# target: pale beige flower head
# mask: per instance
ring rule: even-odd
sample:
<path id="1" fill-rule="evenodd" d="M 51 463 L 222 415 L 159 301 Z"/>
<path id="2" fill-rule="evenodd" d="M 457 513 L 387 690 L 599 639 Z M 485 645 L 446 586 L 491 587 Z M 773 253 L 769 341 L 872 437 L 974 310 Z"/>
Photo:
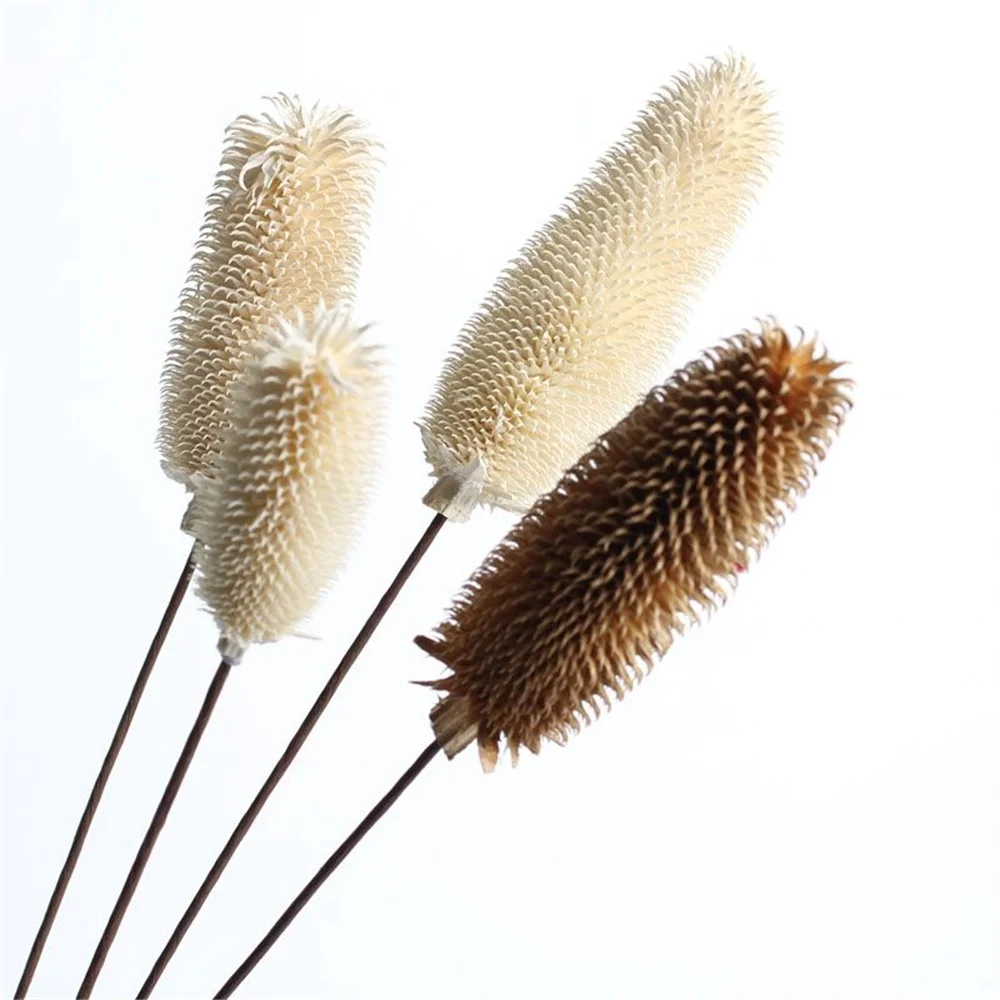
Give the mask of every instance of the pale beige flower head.
<path id="1" fill-rule="evenodd" d="M 447 665 L 450 675 L 431 685 L 446 693 L 430 715 L 435 736 L 449 757 L 476 741 L 484 767 L 492 770 L 504 741 L 515 759 L 521 747 L 536 753 L 545 739 L 561 742 L 631 688 L 686 628 L 723 602 L 749 561 L 763 549 L 799 495 L 805 491 L 849 407 L 848 381 L 837 376 L 839 365 L 807 339 L 796 342 L 774 323 L 757 333 L 742 333 L 684 367 L 605 434 L 521 520 L 470 579 L 434 636 L 417 638 L 418 644 Z"/>
<path id="2" fill-rule="evenodd" d="M 695 293 L 718 265 L 766 172 L 777 138 L 763 85 L 748 62 L 730 56 L 681 75 L 651 100 L 634 124 L 500 276 L 481 307 L 463 329 L 441 375 L 421 425 L 426 457 L 437 480 L 424 502 L 455 519 L 464 519 L 478 502 L 521 512 L 548 489 L 596 436 L 623 416 L 663 371 Z"/>
<path id="3" fill-rule="evenodd" d="M 246 372 L 234 388 L 230 419 L 212 476 L 198 479 L 191 519 L 193 532 L 199 540 L 200 592 L 221 628 L 220 650 L 230 662 L 237 662 L 249 644 L 274 641 L 291 632 L 309 613 L 344 562 L 361 521 L 377 470 L 384 398 L 383 376 L 373 348 L 363 344 L 364 329 L 353 325 L 347 304 L 330 310 L 321 304 L 308 319 L 300 314 L 293 323 L 282 319 L 255 348 Z"/>
<path id="4" fill-rule="evenodd" d="M 191 489 L 196 478 L 210 472 L 230 419 L 231 389 L 247 362 L 258 339 L 280 318 L 291 316 L 298 308 L 310 315 L 320 301 L 353 303 L 373 193 L 377 147 L 361 120 L 345 109 L 305 108 L 298 99 L 282 95 L 272 100 L 272 111 L 259 117 L 240 116 L 229 126 L 221 164 L 187 280 L 172 326 L 172 340 L 162 378 L 162 399 L 159 438 L 163 469 Z"/>

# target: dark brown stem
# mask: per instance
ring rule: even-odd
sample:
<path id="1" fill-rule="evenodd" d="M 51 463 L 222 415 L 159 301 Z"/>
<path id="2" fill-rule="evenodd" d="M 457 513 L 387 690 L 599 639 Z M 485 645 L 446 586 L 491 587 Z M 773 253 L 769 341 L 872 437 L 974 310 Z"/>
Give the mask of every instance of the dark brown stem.
<path id="1" fill-rule="evenodd" d="M 89 998 L 157 841 L 164 826 L 231 669 L 231 664 L 224 660 L 219 665 L 212 679 L 199 712 L 189 734 L 122 888 L 77 994 L 78 998 Z"/>
<path id="2" fill-rule="evenodd" d="M 329 679 L 255 798 L 239 822 L 183 915 L 138 993 L 140 1000 L 149 997 L 197 915 L 270 796 L 289 768 L 357 658 L 394 601 L 396 597 L 446 521 L 443 515 L 437 513 L 402 566 Z"/>
<path id="3" fill-rule="evenodd" d="M 230 977 L 215 996 L 216 1000 L 229 997 L 256 966 L 329 877 L 441 749 L 436 741 L 428 745 L 386 794 L 322 866 L 288 907 L 248 957 Z"/>
<path id="4" fill-rule="evenodd" d="M 47 940 L 75 869 L 105 789 L 120 752 L 157 659 L 187 590 L 195 568 L 195 549 L 192 547 L 134 683 L 131 692 L 80 819 L 73 839 L 37 932 L 15 993 L 15 1000 L 23 1000 L 31 984 Z"/>

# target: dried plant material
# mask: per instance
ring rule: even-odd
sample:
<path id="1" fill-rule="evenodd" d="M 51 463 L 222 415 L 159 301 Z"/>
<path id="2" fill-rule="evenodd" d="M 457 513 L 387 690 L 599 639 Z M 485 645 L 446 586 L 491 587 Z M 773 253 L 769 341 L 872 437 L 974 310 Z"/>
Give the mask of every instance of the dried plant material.
<path id="1" fill-rule="evenodd" d="M 198 477 L 210 473 L 229 419 L 230 390 L 249 359 L 254 344 L 278 318 L 293 315 L 297 308 L 310 314 L 320 301 L 353 303 L 374 186 L 376 144 L 361 121 L 344 109 L 303 108 L 298 99 L 282 95 L 272 100 L 274 112 L 257 117 L 241 116 L 228 127 L 222 161 L 186 284 L 173 323 L 172 341 L 163 373 L 159 442 L 165 473 L 194 490 Z"/>
<path id="2" fill-rule="evenodd" d="M 838 366 L 810 340 L 793 343 L 780 327 L 768 323 L 758 335 L 744 332 L 691 363 L 654 391 L 571 468 L 553 491 L 540 499 L 466 584 L 434 637 L 418 637 L 417 644 L 447 665 L 452 673 L 431 686 L 447 693 L 430 716 L 436 737 L 450 757 L 476 739 L 484 767 L 492 770 L 504 738 L 515 761 L 521 746 L 537 753 L 543 738 L 560 742 L 632 687 L 683 630 L 722 602 L 751 556 L 759 553 L 810 481 L 849 405 L 847 380 L 834 376 Z"/>
<path id="3" fill-rule="evenodd" d="M 465 326 L 438 382 L 421 427 L 427 459 L 437 480 L 424 502 L 459 521 L 479 502 L 521 512 L 556 483 L 560 475 L 601 432 L 621 418 L 662 373 L 695 293 L 715 269 L 745 215 L 775 148 L 775 125 L 762 84 L 747 61 L 729 57 L 678 77 L 649 103 L 636 122 L 501 275 L 479 310 Z"/>
<path id="4" fill-rule="evenodd" d="M 280 322 L 255 349 L 256 356 L 234 390 L 231 420 L 213 476 L 202 481 L 194 499 L 193 528 L 201 543 L 199 592 L 214 614 L 221 632 L 220 651 L 227 660 L 237 663 L 248 644 L 274 641 L 291 632 L 311 610 L 343 561 L 358 527 L 375 474 L 384 394 L 383 378 L 372 349 L 359 340 L 365 329 L 352 325 L 347 306 L 330 310 L 321 305 L 309 321 Z"/>

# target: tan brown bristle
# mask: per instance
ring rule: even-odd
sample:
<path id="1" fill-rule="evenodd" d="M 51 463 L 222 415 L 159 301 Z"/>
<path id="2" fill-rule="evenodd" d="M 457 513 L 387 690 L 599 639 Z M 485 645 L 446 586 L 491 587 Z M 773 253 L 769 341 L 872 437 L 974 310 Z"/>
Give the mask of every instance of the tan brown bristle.
<path id="1" fill-rule="evenodd" d="M 778 325 L 768 322 L 759 333 L 743 332 L 692 362 L 651 393 L 571 468 L 552 492 L 543 495 L 469 580 L 433 637 L 417 637 L 417 645 L 450 667 L 451 675 L 430 685 L 446 694 L 430 714 L 436 738 L 450 757 L 477 740 L 485 769 L 494 767 L 503 739 L 515 760 L 521 746 L 537 753 L 544 738 L 560 742 L 630 689 L 688 626 L 723 602 L 752 554 L 759 553 L 810 480 L 849 407 L 848 380 L 835 376 L 838 366 L 809 339 L 792 340 Z"/>

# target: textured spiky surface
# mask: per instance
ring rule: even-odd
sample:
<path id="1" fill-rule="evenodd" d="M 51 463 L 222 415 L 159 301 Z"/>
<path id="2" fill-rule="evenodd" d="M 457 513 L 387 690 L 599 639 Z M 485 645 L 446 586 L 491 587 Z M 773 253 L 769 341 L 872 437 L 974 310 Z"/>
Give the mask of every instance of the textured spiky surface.
<path id="1" fill-rule="evenodd" d="M 280 322 L 255 349 L 255 356 L 234 389 L 231 419 L 212 477 L 200 482 L 193 509 L 193 531 L 201 543 L 199 592 L 215 616 L 221 632 L 220 650 L 235 663 L 249 643 L 273 641 L 288 633 L 308 614 L 342 563 L 361 518 L 376 469 L 384 383 L 372 348 L 361 343 L 362 329 L 352 325 L 347 307 L 330 310 L 320 306 L 308 321 Z"/>
<path id="2" fill-rule="evenodd" d="M 209 472 L 229 419 L 230 389 L 248 360 L 253 345 L 278 318 L 293 315 L 297 308 L 310 314 L 319 302 L 353 302 L 374 185 L 376 145 L 361 122 L 345 109 L 303 108 L 298 99 L 282 95 L 272 100 L 274 113 L 236 119 L 228 128 L 222 160 L 189 273 L 173 323 L 171 344 L 163 373 L 159 442 L 165 473 L 193 489 L 198 476 Z"/>
<path id="3" fill-rule="evenodd" d="M 775 127 L 763 86 L 747 61 L 729 57 L 678 77 L 649 103 L 636 122 L 502 274 L 478 311 L 463 329 L 441 375 L 421 426 L 426 455 L 438 481 L 424 501 L 452 517 L 464 517 L 475 500 L 523 512 L 541 493 L 552 488 L 562 473 L 599 434 L 620 419 L 661 375 L 694 294 L 719 263 L 765 174 L 775 143 Z"/>
<path id="4" fill-rule="evenodd" d="M 473 575 L 433 638 L 419 636 L 416 643 L 446 664 L 453 673 L 432 685 L 447 693 L 431 713 L 436 738 L 451 756 L 476 739 L 485 768 L 492 769 L 503 737 L 515 756 L 522 745 L 537 753 L 542 738 L 561 742 L 614 694 L 620 698 L 690 624 L 722 602 L 751 555 L 759 552 L 809 481 L 849 406 L 846 380 L 835 377 L 836 365 L 811 342 L 792 343 L 781 328 L 769 324 L 758 334 L 742 333 L 685 367 L 648 396 L 567 472 L 555 490 L 542 497 Z"/>

